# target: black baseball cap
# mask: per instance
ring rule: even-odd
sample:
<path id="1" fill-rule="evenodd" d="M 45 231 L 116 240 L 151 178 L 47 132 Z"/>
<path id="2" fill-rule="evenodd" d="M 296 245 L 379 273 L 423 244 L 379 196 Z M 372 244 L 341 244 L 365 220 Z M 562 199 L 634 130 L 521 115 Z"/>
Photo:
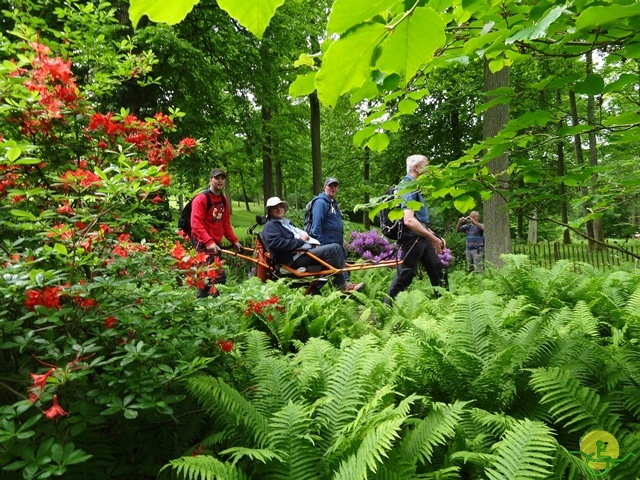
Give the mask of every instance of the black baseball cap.
<path id="1" fill-rule="evenodd" d="M 210 176 L 210 178 L 216 177 L 220 175 L 224 176 L 226 179 L 226 173 L 220 168 L 215 168 L 211 171 Z"/>

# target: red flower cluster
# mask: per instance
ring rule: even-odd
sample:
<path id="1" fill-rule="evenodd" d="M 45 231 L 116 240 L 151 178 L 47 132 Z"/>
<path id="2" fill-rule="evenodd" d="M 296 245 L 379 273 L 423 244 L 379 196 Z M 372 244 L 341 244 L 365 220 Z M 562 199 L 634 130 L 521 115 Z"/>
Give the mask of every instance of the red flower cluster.
<path id="1" fill-rule="evenodd" d="M 43 289 L 33 289 L 27 291 L 27 299 L 23 304 L 32 311 L 34 310 L 36 306 L 42 306 L 46 308 L 53 308 L 60 309 L 61 307 L 60 302 L 62 287 L 58 286 L 52 287 L 48 286 Z"/>
<path id="2" fill-rule="evenodd" d="M 193 257 L 188 254 L 182 244 L 177 240 L 171 254 L 176 260 L 176 268 L 182 272 L 186 277 L 186 281 L 188 285 L 198 287 L 196 288 L 204 289 L 209 279 L 212 282 L 221 275 L 223 263 L 216 257 L 213 264 L 207 265 L 207 254 L 202 252 Z M 210 293 L 216 293 L 215 285 L 211 285 Z"/>
<path id="3" fill-rule="evenodd" d="M 284 306 L 277 304 L 281 300 L 277 297 L 273 296 L 268 299 L 263 301 L 249 300 L 248 306 L 245 310 L 245 316 L 251 316 L 252 314 L 261 315 L 264 313 L 266 308 L 271 307 L 279 312 L 284 312 L 285 310 Z M 271 322 L 273 319 L 273 315 L 267 311 L 266 320 Z"/>
<path id="4" fill-rule="evenodd" d="M 71 61 L 65 61 L 60 58 L 50 57 L 51 52 L 49 48 L 34 41 L 30 46 L 35 50 L 36 56 L 32 62 L 32 70 L 21 69 L 16 71 L 16 75 L 24 75 L 28 78 L 23 82 L 27 89 L 38 93 L 41 109 L 35 108 L 24 114 L 20 120 L 23 134 L 28 135 L 42 134 L 49 135 L 53 119 L 63 120 L 63 110 L 76 108 L 79 95 L 71 69 Z"/>
<path id="5" fill-rule="evenodd" d="M 114 327 L 118 322 L 118 320 L 113 316 L 111 316 L 107 318 L 104 323 L 106 327 L 110 329 Z"/>
<path id="6" fill-rule="evenodd" d="M 221 339 L 216 341 L 215 345 L 219 347 L 223 352 L 229 352 L 233 351 L 234 345 L 233 341 L 229 340 L 221 340 Z"/>

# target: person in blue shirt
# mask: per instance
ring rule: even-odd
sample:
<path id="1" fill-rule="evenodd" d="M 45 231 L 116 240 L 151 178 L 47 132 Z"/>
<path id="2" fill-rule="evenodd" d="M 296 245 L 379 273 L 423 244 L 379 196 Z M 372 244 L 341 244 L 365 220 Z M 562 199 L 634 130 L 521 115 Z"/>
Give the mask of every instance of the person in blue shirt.
<path id="1" fill-rule="evenodd" d="M 444 240 L 429 228 L 429 214 L 426 202 L 421 192 L 417 190 L 401 195 L 403 202 L 403 232 L 399 241 L 402 249 L 402 264 L 398 266 L 396 274 L 390 285 L 385 303 L 389 304 L 400 292 L 406 290 L 410 285 L 417 271 L 418 265 L 421 263 L 426 272 L 433 287 L 441 286 L 443 271 L 442 265 L 438 256 L 446 246 Z M 407 175 L 403 178 L 402 183 L 414 181 L 428 170 L 428 158 L 422 155 L 411 155 L 406 160 Z M 412 201 L 418 201 L 421 205 L 420 209 L 416 211 L 407 205 Z"/>
<path id="2" fill-rule="evenodd" d="M 458 232 L 465 233 L 466 239 L 466 252 L 467 268 L 468 272 L 480 273 L 484 271 L 483 260 L 484 236 L 484 225 L 479 221 L 480 217 L 478 211 L 472 211 L 468 217 L 462 217 L 458 219 L 456 228 Z"/>
<path id="3" fill-rule="evenodd" d="M 343 253 L 346 262 L 346 252 L 344 248 L 344 230 L 342 214 L 336 198 L 339 188 L 339 183 L 336 177 L 328 177 L 324 183 L 324 188 L 323 192 L 316 196 L 312 205 L 312 219 L 310 233 L 311 237 L 315 238 L 319 241 L 321 245 L 327 245 L 333 243 L 339 244 L 342 248 Z M 344 272 L 345 282 L 349 282 L 350 278 L 348 272 Z"/>
<path id="4" fill-rule="evenodd" d="M 277 197 L 270 197 L 266 203 L 265 210 L 268 220 L 265 224 L 260 234 L 264 241 L 274 263 L 287 265 L 294 269 L 303 268 L 313 265 L 318 265 L 317 261 L 304 253 L 305 249 L 336 269 L 344 269 L 345 263 L 342 247 L 336 243 L 322 245 L 305 231 L 294 226 L 285 216 L 289 208 L 288 203 Z M 346 281 L 343 275 L 338 274 L 334 278 L 334 284 L 341 292 L 350 293 L 354 291 L 359 291 L 364 287 L 364 283 L 354 284 Z"/>

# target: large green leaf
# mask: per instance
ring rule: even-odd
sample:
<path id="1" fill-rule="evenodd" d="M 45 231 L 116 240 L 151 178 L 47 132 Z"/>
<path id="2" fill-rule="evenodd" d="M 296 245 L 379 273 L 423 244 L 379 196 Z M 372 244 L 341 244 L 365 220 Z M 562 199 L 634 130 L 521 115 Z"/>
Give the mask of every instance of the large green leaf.
<path id="1" fill-rule="evenodd" d="M 504 43 L 508 45 L 514 43 L 519 40 L 530 40 L 544 38 L 547 34 L 548 28 L 564 13 L 570 14 L 571 12 L 563 6 L 556 6 L 541 20 L 529 27 L 525 28 L 508 38 Z"/>
<path id="2" fill-rule="evenodd" d="M 415 8 L 412 14 L 398 25 L 382 46 L 382 51 L 376 65 L 385 73 L 399 73 L 407 83 L 420 68 L 432 59 L 436 50 L 444 45 L 446 40 L 444 31 L 445 23 L 439 14 L 431 8 L 427 7 Z"/>
<path id="3" fill-rule="evenodd" d="M 371 23 L 364 25 L 335 42 L 330 46 L 324 56 L 322 67 L 316 76 L 315 85 L 318 91 L 318 96 L 322 103 L 328 106 L 334 106 L 340 95 L 361 86 L 370 75 L 372 58 L 374 50 L 380 43 L 386 34 L 384 25 L 377 23 Z"/>
<path id="4" fill-rule="evenodd" d="M 597 26 L 601 26 L 613 22 L 617 22 L 635 16 L 640 15 L 640 2 L 633 2 L 628 5 L 617 4 L 612 2 L 604 6 L 589 7 L 580 14 L 576 21 L 576 28 L 578 31 L 585 30 L 589 30 Z"/>
<path id="5" fill-rule="evenodd" d="M 283 4 L 285 0 L 217 0 L 218 5 L 243 26 L 252 33 L 260 40 L 277 8 Z"/>
<path id="6" fill-rule="evenodd" d="M 200 0 L 173 0 L 169 2 L 165 0 L 130 0 L 129 12 L 129 16 L 134 27 L 135 28 L 141 18 L 145 15 L 153 22 L 162 23 L 166 23 L 172 25 L 181 22 Z"/>
<path id="7" fill-rule="evenodd" d="M 401 3 L 401 0 L 336 0 L 333 5 L 327 25 L 327 30 L 329 34 L 337 33 L 340 34 L 352 27 L 370 19 L 382 12 L 385 12 L 397 4 Z"/>
<path id="8" fill-rule="evenodd" d="M 601 75 L 595 74 L 590 74 L 583 80 L 585 81 L 577 82 L 576 81 L 574 89 L 576 93 L 588 95 L 597 95 L 603 93 L 605 86 L 604 80 Z"/>
<path id="9" fill-rule="evenodd" d="M 316 72 L 310 72 L 302 75 L 298 75 L 296 79 L 292 82 L 289 88 L 289 94 L 293 97 L 298 97 L 308 95 L 312 93 L 315 89 L 314 83 Z"/>

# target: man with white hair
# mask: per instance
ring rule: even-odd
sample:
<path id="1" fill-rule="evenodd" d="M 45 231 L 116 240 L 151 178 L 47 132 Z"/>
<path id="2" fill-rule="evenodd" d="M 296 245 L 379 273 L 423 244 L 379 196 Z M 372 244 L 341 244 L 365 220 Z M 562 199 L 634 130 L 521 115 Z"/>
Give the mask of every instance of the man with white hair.
<path id="1" fill-rule="evenodd" d="M 272 257 L 272 261 L 276 264 L 284 264 L 294 269 L 316 265 L 319 263 L 303 251 L 308 250 L 314 255 L 336 269 L 342 269 L 346 266 L 341 245 L 335 243 L 321 245 L 305 231 L 294 226 L 285 216 L 289 207 L 288 203 L 277 197 L 270 197 L 266 203 L 265 210 L 268 220 L 261 231 L 261 235 Z M 364 287 L 364 283 L 355 284 L 346 282 L 343 275 L 339 274 L 334 276 L 334 285 L 345 294 L 360 290 Z"/>
<path id="2" fill-rule="evenodd" d="M 398 266 L 396 274 L 390 285 L 385 303 L 389 304 L 400 292 L 406 290 L 410 285 L 417 271 L 418 265 L 422 264 L 428 275 L 432 286 L 436 287 L 441 285 L 442 277 L 442 266 L 438 255 L 445 247 L 445 241 L 429 228 L 429 214 L 427 204 L 420 190 L 416 190 L 402 195 L 403 201 L 403 218 L 404 226 L 402 236 L 399 241 L 402 249 L 402 264 Z M 414 181 L 428 170 L 428 158 L 422 155 L 411 155 L 406 160 L 407 175 L 403 178 L 402 183 Z M 419 202 L 422 207 L 416 211 L 407 205 L 412 201 Z"/>

